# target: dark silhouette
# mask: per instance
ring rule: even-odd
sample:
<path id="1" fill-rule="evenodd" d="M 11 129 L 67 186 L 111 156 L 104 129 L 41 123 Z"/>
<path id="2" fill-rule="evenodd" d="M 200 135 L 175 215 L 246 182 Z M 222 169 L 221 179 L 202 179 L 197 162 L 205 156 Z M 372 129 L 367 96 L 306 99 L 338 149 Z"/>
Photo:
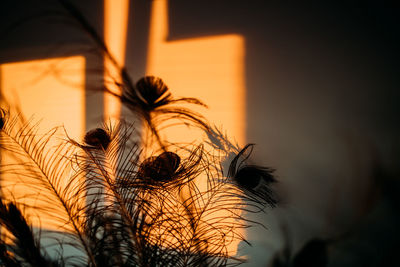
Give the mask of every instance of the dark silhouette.
<path id="1" fill-rule="evenodd" d="M 277 199 L 270 187 L 270 184 L 276 182 L 276 181 L 272 174 L 273 170 L 271 168 L 263 167 L 255 165 L 243 165 L 245 160 L 249 157 L 251 152 L 246 156 L 242 160 L 241 158 L 248 149 L 252 149 L 253 144 L 248 144 L 238 153 L 232 161 L 229 167 L 228 176 L 234 180 L 240 188 L 241 188 L 250 196 L 256 197 L 273 207 L 277 204 Z M 238 163 L 239 159 L 241 161 Z"/>
<path id="2" fill-rule="evenodd" d="M 176 154 L 172 152 L 164 152 L 156 157 L 152 157 L 148 158 L 140 165 L 138 173 L 138 177 L 141 177 L 145 179 L 150 179 L 156 181 L 167 181 L 173 179 L 179 166 L 180 162 L 180 157 Z"/>
<path id="3" fill-rule="evenodd" d="M 105 150 L 108 146 L 111 140 L 110 141 L 110 137 L 108 134 L 104 129 L 100 128 L 97 128 L 88 132 L 87 132 L 84 138 L 84 142 L 88 145 L 92 146 L 96 148 L 101 148 Z"/>
<path id="4" fill-rule="evenodd" d="M 248 227 L 252 222 L 241 216 L 241 211 L 247 210 L 246 202 L 261 212 L 266 204 L 275 205 L 271 190 L 267 188 L 274 180 L 266 168 L 251 165 L 245 166 L 245 159 L 240 158 L 251 144 L 240 151 L 231 164 L 231 171 L 236 168 L 237 160 L 241 160 L 236 175 L 226 177 L 218 163 L 202 145 L 189 149 L 176 146 L 177 153 L 162 150 L 161 154 L 140 161 L 141 150 L 139 144 L 132 139 L 137 133 L 133 126 L 123 121 L 114 126 L 93 129 L 86 134 L 82 144 L 67 137 L 63 140 L 55 136 L 60 128 L 54 128 L 44 135 L 35 135 L 38 125 L 1 109 L 3 125 L 0 134 L 0 146 L 9 161 L 1 165 L 3 189 L 0 210 L 0 222 L 13 236 L 11 244 L 1 240 L 0 264 L 9 264 L 37 266 L 61 266 L 71 264 L 70 260 L 79 266 L 227 266 L 241 263 L 241 260 L 229 256 L 227 246 L 234 240 L 244 239 L 236 231 Z M 68 259 L 61 255 L 57 258 L 48 258 L 40 244 L 40 233 L 33 233 L 16 204 L 28 207 L 31 200 L 41 203 L 40 209 L 54 219 L 60 230 L 64 229 L 66 241 L 57 239 L 62 249 L 67 244 L 80 250 L 84 255 Z M 13 188 L 21 183 L 29 186 L 30 192 L 16 198 L 11 197 Z M 245 182 L 254 178 L 259 183 L 263 183 L 260 190 Z M 206 190 L 196 183 L 201 182 L 207 185 Z M 148 87 L 142 87 L 143 96 Z M 151 76 L 150 80 L 162 81 Z"/>

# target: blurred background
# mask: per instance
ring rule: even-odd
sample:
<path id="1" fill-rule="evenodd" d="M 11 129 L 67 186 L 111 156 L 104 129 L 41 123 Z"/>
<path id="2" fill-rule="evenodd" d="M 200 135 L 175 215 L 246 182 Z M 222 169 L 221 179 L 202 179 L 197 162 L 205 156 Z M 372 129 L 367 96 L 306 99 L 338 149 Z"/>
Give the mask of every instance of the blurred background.
<path id="1" fill-rule="evenodd" d="M 256 147 L 251 157 L 254 163 L 274 168 L 279 183 L 277 189 L 281 198 L 280 207 L 260 215 L 246 215 L 267 226 L 250 228 L 245 234 L 252 245 L 239 244 L 238 255 L 246 256 L 250 261 L 243 266 L 271 266 L 301 253 L 310 240 L 318 240 L 316 248 L 312 246 L 305 255 L 323 254 L 328 266 L 384 266 L 396 261 L 399 218 L 399 173 L 400 140 L 399 136 L 400 96 L 399 83 L 400 7 L 385 1 L 365 1 L 361 4 L 354 1 L 282 1 L 204 0 L 200 1 L 156 0 L 71 0 L 102 38 L 119 65 L 124 66 L 134 82 L 144 75 L 161 76 L 176 97 L 196 97 L 208 105 L 209 109 L 196 109 L 240 144 L 255 143 Z M 64 124 L 71 137 L 81 139 L 86 131 L 99 125 L 104 119 L 125 117 L 125 112 L 115 98 L 99 93 L 105 84 L 111 88 L 121 77 L 89 36 L 56 0 L 6 0 L 0 4 L 0 89 L 2 101 L 20 106 L 24 115 L 42 119 L 45 128 Z M 192 138 L 178 131 L 171 135 L 178 141 L 188 141 Z"/>

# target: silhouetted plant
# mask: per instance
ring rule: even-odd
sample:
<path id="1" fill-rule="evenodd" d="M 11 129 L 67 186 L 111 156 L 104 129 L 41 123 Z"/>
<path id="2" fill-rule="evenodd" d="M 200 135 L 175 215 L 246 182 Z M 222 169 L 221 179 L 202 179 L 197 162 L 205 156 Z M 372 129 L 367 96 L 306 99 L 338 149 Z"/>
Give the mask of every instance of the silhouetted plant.
<path id="1" fill-rule="evenodd" d="M 54 218 L 57 229 L 65 231 L 69 244 L 82 250 L 86 255 L 76 262 L 90 266 L 224 266 L 238 262 L 229 256 L 227 246 L 236 239 L 243 239 L 237 231 L 248 226 L 248 222 L 240 213 L 247 208 L 244 200 L 251 201 L 250 205 L 263 209 L 265 201 L 252 191 L 245 191 L 236 186 L 237 178 L 223 176 L 222 170 L 203 146 L 194 146 L 192 150 L 175 148 L 176 152 L 164 151 L 157 155 L 141 160 L 141 151 L 138 143 L 132 141 L 132 135 L 137 133 L 133 126 L 123 121 L 113 127 L 98 128 L 88 132 L 82 143 L 67 138 L 61 139 L 55 135 L 61 130 L 56 128 L 43 135 L 36 135 L 37 125 L 30 126 L 31 122 L 22 122 L 19 116 L 11 116 L 8 112 L 2 111 L 4 124 L 1 134 L 0 143 L 4 155 L 11 159 L 1 166 L 3 185 L 3 201 L 1 207 L 1 224 L 7 228 L 16 241 L 33 240 L 29 242 L 9 244 L 2 240 L 2 263 L 13 262 L 35 266 L 52 266 L 56 261 L 49 261 L 45 265 L 34 263 L 45 259 L 43 250 L 35 239 L 21 213 L 13 203 L 29 208 L 29 203 L 40 203 L 42 212 Z M 29 186 L 30 192 L 10 199 L 9 194 L 21 182 Z M 24 249 L 27 253 L 14 253 L 21 243 L 27 245 Z M 17 226 L 14 217 L 24 226 L 16 229 L 10 226 Z M 232 162 L 233 166 L 243 153 L 243 149 Z M 10 209 L 17 215 L 11 216 Z M 275 204 L 269 199 L 269 205 Z M 20 180 L 13 180 L 17 176 Z"/>
<path id="2" fill-rule="evenodd" d="M 103 41 L 76 7 L 66 0 L 58 0 L 67 11 L 92 38 L 104 54 L 120 71 L 123 83 L 116 83 L 122 93 L 115 93 L 105 87 L 104 91 L 118 97 L 122 104 L 139 116 L 148 126 L 147 130 L 155 136 L 160 148 L 149 155 L 141 148 L 154 145 L 135 141 L 143 132 L 137 132 L 134 125 L 123 120 L 114 124 L 107 124 L 89 131 L 82 140 L 72 140 L 62 127 L 54 128 L 44 134 L 38 134 L 39 125 L 7 110 L 0 110 L 1 183 L 0 224 L 7 231 L 0 240 L 0 266 L 178 266 L 227 266 L 238 265 L 244 261 L 230 256 L 228 246 L 236 241 L 244 240 L 239 230 L 250 226 L 252 222 L 243 217 L 243 211 L 263 211 L 266 205 L 275 206 L 277 199 L 269 187 L 275 180 L 272 175 L 272 169 L 246 164 L 251 151 L 246 153 L 253 145 L 248 145 L 242 149 L 232 143 L 218 130 L 210 126 L 202 116 L 179 104 L 206 105 L 194 98 L 173 98 L 166 84 L 159 78 L 151 76 L 142 77 L 135 85 L 124 68 L 119 67 Z M 159 134 L 159 126 L 168 121 L 177 119 L 199 128 L 208 134 L 209 141 L 199 145 L 166 144 Z M 52 232 L 61 250 L 67 245 L 81 252 L 74 257 L 64 257 L 60 251 L 57 259 L 50 258 L 41 244 L 41 232 Z M 34 232 L 24 217 L 28 214 L 34 218 L 39 213 L 44 227 L 49 223 L 56 232 L 44 229 Z M 227 174 L 223 166 L 225 161 L 230 161 Z M 219 150 L 219 156 L 214 155 L 213 150 Z M 27 192 L 17 191 L 23 187 Z M 228 157 L 234 155 L 233 161 Z"/>
<path id="3" fill-rule="evenodd" d="M 2 200 L 0 200 L 0 222 L 13 236 L 11 247 L 2 240 L 0 240 L 2 252 L 1 258 L 7 266 L 19 266 L 20 262 L 25 262 L 33 266 L 57 266 L 59 264 L 53 263 L 42 254 L 39 241 L 34 236 L 32 230 L 16 205 L 12 203 L 4 204 Z"/>
<path id="4" fill-rule="evenodd" d="M 253 144 L 248 144 L 238 153 L 232 161 L 229 167 L 228 176 L 243 190 L 248 193 L 249 197 L 255 197 L 274 207 L 278 200 L 271 189 L 270 184 L 276 182 L 276 181 L 272 174 L 273 170 L 270 168 L 254 165 L 245 164 L 243 167 L 245 160 L 250 156 L 248 155 L 238 164 L 239 159 L 243 156 L 247 149 L 252 149 Z M 252 200 L 257 201 L 256 198 Z"/>
<path id="5" fill-rule="evenodd" d="M 181 120 L 186 124 L 192 124 L 199 126 L 205 130 L 209 130 L 209 125 L 202 115 L 178 104 L 192 104 L 207 107 L 204 103 L 197 99 L 187 97 L 174 99 L 169 91 L 167 86 L 160 78 L 152 76 L 147 76 L 134 83 L 126 69 L 120 66 L 106 45 L 104 41 L 85 17 L 69 0 L 58 0 L 67 12 L 69 16 L 73 18 L 87 35 L 88 34 L 105 58 L 107 58 L 118 71 L 122 80 L 111 77 L 113 81 L 113 85 L 119 87 L 119 92 L 110 90 L 106 82 L 102 90 L 116 97 L 132 112 L 140 116 L 155 137 L 161 148 L 165 150 L 165 145 L 159 134 L 158 128 L 164 122 L 173 118 Z"/>

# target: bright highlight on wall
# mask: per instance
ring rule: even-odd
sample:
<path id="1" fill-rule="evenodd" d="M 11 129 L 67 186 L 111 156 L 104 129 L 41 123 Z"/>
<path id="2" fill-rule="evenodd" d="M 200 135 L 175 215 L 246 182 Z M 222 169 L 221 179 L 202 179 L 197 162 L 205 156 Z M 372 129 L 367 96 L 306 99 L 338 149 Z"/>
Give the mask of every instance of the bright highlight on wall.
<path id="1" fill-rule="evenodd" d="M 19 108 L 24 117 L 28 119 L 33 116 L 33 123 L 40 121 L 38 128 L 37 137 L 45 133 L 57 126 L 64 126 L 69 136 L 76 140 L 81 140 L 85 133 L 85 58 L 82 56 L 74 56 L 70 57 L 57 58 L 9 63 L 0 65 L 0 87 L 2 95 L 2 107 L 6 109 L 9 104 L 15 116 L 15 107 Z M 2 177 L 2 194 L 8 194 L 9 191 L 14 198 L 20 200 L 28 198 L 30 200 L 25 200 L 26 204 L 34 209 L 26 208 L 25 211 L 28 215 L 30 222 L 35 226 L 41 225 L 46 229 L 59 230 L 58 225 L 51 217 L 47 215 L 43 209 L 42 203 L 32 192 L 30 186 L 26 186 L 23 181 L 15 184 L 18 179 L 24 179 L 17 175 L 13 176 L 7 175 L 7 177 Z M 12 157 L 8 158 L 7 153 L 4 153 L 1 158 L 2 164 L 15 163 Z M 48 143 L 48 148 L 52 147 L 53 143 Z"/>
<path id="2" fill-rule="evenodd" d="M 242 146 L 245 142 L 245 99 L 244 70 L 245 42 L 242 36 L 234 34 L 197 38 L 175 41 L 168 41 L 167 1 L 163 0 L 153 1 L 149 45 L 149 51 L 147 65 L 147 75 L 153 75 L 161 77 L 169 87 L 175 97 L 196 97 L 208 105 L 209 109 L 198 108 L 194 109 L 206 117 L 209 121 L 217 126 L 223 126 L 223 130 L 236 139 Z M 187 136 L 187 130 L 168 131 L 168 139 L 181 142 L 186 141 L 190 142 L 193 136 Z"/>
<path id="3" fill-rule="evenodd" d="M 124 67 L 125 61 L 126 39 L 127 33 L 129 9 L 129 0 L 104 0 L 104 33 L 105 43 L 116 62 L 120 67 Z M 105 74 L 104 72 L 105 81 L 105 85 L 112 91 L 117 93 L 121 90 L 114 83 L 121 83 L 120 73 L 113 63 L 109 58 L 105 58 L 104 61 Z M 119 99 L 109 94 L 104 94 L 104 117 L 106 121 L 109 119 L 119 119 L 121 110 Z"/>
<path id="4" fill-rule="evenodd" d="M 70 137 L 80 140 L 85 135 L 85 58 L 82 56 L 67 57 L 10 63 L 0 65 L 0 89 L 2 94 L 9 103 L 14 106 L 18 106 L 24 115 L 29 119 L 31 115 L 37 120 L 41 120 L 40 129 L 47 131 L 56 126 L 64 125 L 67 130 Z"/>
<path id="5" fill-rule="evenodd" d="M 198 107 L 189 107 L 202 115 L 211 123 L 219 127 L 242 146 L 246 142 L 245 129 L 245 96 L 244 73 L 245 41 L 243 37 L 236 34 L 232 34 L 175 41 L 167 41 L 168 31 L 167 0 L 158 0 L 152 2 L 148 56 L 146 74 L 161 77 L 169 87 L 174 97 L 195 97 L 207 104 L 209 109 Z M 175 126 L 160 133 L 169 141 L 183 143 L 202 140 L 203 132 L 192 130 L 188 130 L 186 126 Z M 232 242 L 227 248 L 231 256 L 235 255 L 237 250 L 238 242 Z M 221 211 L 217 216 L 225 217 L 230 215 Z"/>
<path id="6" fill-rule="evenodd" d="M 167 8 L 167 0 L 152 1 L 152 9 L 146 74 L 161 77 L 169 87 L 174 97 L 195 97 L 207 104 L 209 109 L 198 107 L 189 107 L 201 114 L 211 122 L 225 131 L 241 145 L 245 144 L 245 96 L 244 73 L 245 41 L 241 35 L 233 34 L 174 41 L 168 41 Z M 81 141 L 85 133 L 85 119 L 86 115 L 85 104 L 85 59 L 82 55 L 72 57 L 58 58 L 19 62 L 0 65 L 0 90 L 11 105 L 18 105 L 25 116 L 34 115 L 36 119 L 43 119 L 39 128 L 45 131 L 57 125 L 64 125 L 70 137 Z M 105 42 L 118 65 L 124 66 L 126 39 L 129 10 L 129 0 L 104 0 L 105 17 L 104 26 Z M 192 132 L 188 135 L 187 129 L 180 130 L 180 126 L 162 133 L 168 135 L 167 139 L 181 143 L 190 142 L 201 137 L 202 133 Z M 120 89 L 114 85 L 122 80 L 111 59 L 104 59 L 106 86 L 117 93 Z M 121 111 L 119 99 L 105 93 L 104 100 L 104 119 L 118 119 Z M 28 192 L 29 188 L 19 188 L 19 193 Z M 229 250 L 234 252 L 236 243 Z M 47 223 L 45 228 L 52 228 Z"/>

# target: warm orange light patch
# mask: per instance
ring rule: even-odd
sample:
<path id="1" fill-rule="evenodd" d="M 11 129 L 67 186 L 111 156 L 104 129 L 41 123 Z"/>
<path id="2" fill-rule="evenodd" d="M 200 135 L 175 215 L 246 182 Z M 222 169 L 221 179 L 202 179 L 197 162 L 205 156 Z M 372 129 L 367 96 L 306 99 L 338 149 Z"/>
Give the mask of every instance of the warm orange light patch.
<path id="1" fill-rule="evenodd" d="M 64 125 L 69 136 L 79 142 L 85 134 L 85 58 L 81 55 L 72 57 L 58 58 L 10 63 L 0 65 L 0 86 L 3 99 L 2 107 L 7 108 L 5 104 L 10 105 L 15 116 L 15 110 L 17 106 L 27 119 L 34 115 L 33 123 L 40 121 L 39 130 L 36 134 L 37 139 L 53 127 Z M 41 224 L 44 229 L 54 229 L 59 230 L 60 225 L 55 222 L 53 217 L 43 213 L 44 204 L 41 199 L 46 198 L 44 190 L 39 195 L 37 190 L 32 190 L 33 184 L 27 181 L 23 176 L 8 174 L 1 177 L 2 193 L 9 197 L 13 198 L 35 208 L 24 210 L 35 227 Z M 10 163 L 17 163 L 11 153 L 4 152 L 1 159 L 4 166 Z M 61 140 L 56 137 L 52 142 L 48 142 L 48 148 L 54 148 Z M 60 181 L 60 185 L 68 182 L 66 181 Z M 19 173 L 18 168 L 12 173 Z M 39 183 L 36 182 L 36 187 L 40 188 Z"/>
<path id="2" fill-rule="evenodd" d="M 64 125 L 67 130 L 70 137 L 80 140 L 84 136 L 85 130 L 85 58 L 82 56 L 69 57 L 9 63 L 0 65 L 1 72 L 0 81 L 2 94 L 9 103 L 13 106 L 18 106 L 27 118 L 33 116 L 38 120 L 43 119 L 39 127 L 45 131 L 50 130 L 52 127 Z"/>
<path id="3" fill-rule="evenodd" d="M 104 0 L 104 29 L 105 43 L 116 62 L 121 67 L 123 67 L 125 63 L 125 57 L 126 39 L 128 23 L 129 5 L 129 0 Z M 114 92 L 120 92 L 119 88 L 114 83 L 121 83 L 121 78 L 117 68 L 107 56 L 104 63 L 105 69 L 105 79 L 107 87 Z M 118 99 L 108 94 L 105 94 L 104 99 L 104 117 L 106 120 L 111 119 L 117 119 L 120 117 L 121 107 Z"/>
<path id="4" fill-rule="evenodd" d="M 149 50 L 146 74 L 158 76 L 164 80 L 169 87 L 174 97 L 195 97 L 207 104 L 209 108 L 208 110 L 200 107 L 191 108 L 208 119 L 210 123 L 222 128 L 242 146 L 245 142 L 245 96 L 244 73 L 245 41 L 241 35 L 232 34 L 175 41 L 168 41 L 167 6 L 167 0 L 160 0 L 152 2 L 152 8 L 149 45 Z M 185 126 L 175 126 L 160 133 L 166 140 L 182 144 L 186 142 L 201 141 L 205 134 L 198 130 L 189 129 Z M 230 255 L 235 255 L 238 242 L 231 242 L 227 248 Z M 218 214 L 214 214 L 216 218 L 230 216 L 222 211 Z M 200 187 L 207 185 L 203 183 Z"/>
<path id="5" fill-rule="evenodd" d="M 167 41 L 168 32 L 167 15 L 167 2 L 163 0 L 153 1 L 151 20 L 147 74 L 161 77 L 169 87 L 175 97 L 195 97 L 206 103 L 210 109 L 199 108 L 195 109 L 213 124 L 220 126 L 242 146 L 245 142 L 245 96 L 244 73 L 245 41 L 241 35 L 232 34 L 176 41 Z M 194 132 L 188 136 L 187 129 L 177 129 L 168 131 L 168 139 L 180 142 L 191 141 L 197 138 Z"/>

